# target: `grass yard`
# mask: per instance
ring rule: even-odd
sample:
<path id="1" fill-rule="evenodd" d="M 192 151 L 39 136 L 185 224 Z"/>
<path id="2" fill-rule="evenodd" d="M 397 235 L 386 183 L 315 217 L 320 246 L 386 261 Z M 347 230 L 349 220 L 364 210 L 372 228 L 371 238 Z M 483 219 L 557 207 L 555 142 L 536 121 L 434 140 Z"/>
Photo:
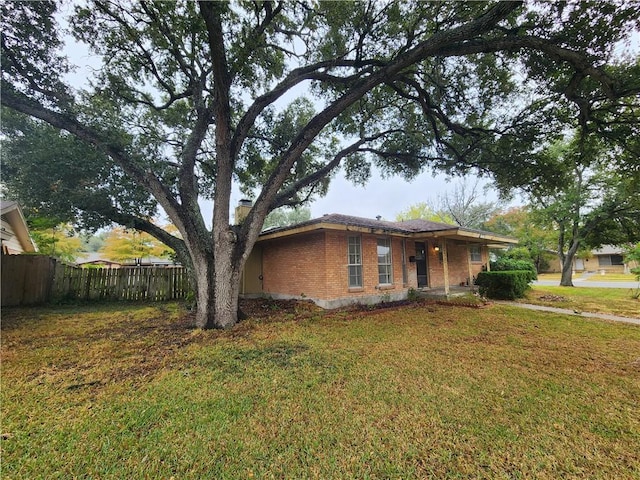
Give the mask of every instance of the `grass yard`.
<path id="1" fill-rule="evenodd" d="M 598 273 L 587 278 L 586 281 L 596 282 L 600 281 L 615 282 L 636 282 L 637 280 L 635 274 L 611 273 L 606 273 L 603 275 Z"/>
<path id="2" fill-rule="evenodd" d="M 189 329 L 190 317 L 179 304 L 115 305 L 5 310 L 2 321 L 2 479 L 98 478 L 103 479 L 406 478 L 640 478 L 640 327 L 530 311 L 501 304 L 482 309 L 420 304 L 372 311 L 322 312 L 306 304 L 267 302 L 253 306 L 251 318 L 228 332 L 205 332 Z"/>
<path id="3" fill-rule="evenodd" d="M 526 303 L 564 308 L 581 311 L 602 313 L 634 318 L 640 318 L 640 299 L 632 297 L 632 289 L 613 288 L 573 287 L 545 286 L 535 286 L 527 292 L 525 299 L 518 300 L 522 303 Z"/>
<path id="4" fill-rule="evenodd" d="M 633 282 L 637 281 L 636 277 L 632 274 L 614 273 L 606 273 L 603 275 L 598 272 L 590 275 L 585 281 L 590 282 Z M 560 281 L 561 277 L 561 273 L 542 273 L 538 275 L 538 280 L 556 281 Z M 583 273 L 577 273 L 572 276 L 574 281 L 582 277 Z"/>

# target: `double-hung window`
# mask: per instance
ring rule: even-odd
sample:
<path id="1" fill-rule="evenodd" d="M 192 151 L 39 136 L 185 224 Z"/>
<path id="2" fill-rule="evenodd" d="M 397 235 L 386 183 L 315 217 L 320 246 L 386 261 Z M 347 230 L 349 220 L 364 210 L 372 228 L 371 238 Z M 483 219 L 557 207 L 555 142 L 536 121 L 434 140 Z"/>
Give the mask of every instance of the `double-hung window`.
<path id="1" fill-rule="evenodd" d="M 363 287 L 362 272 L 362 259 L 361 236 L 350 236 L 348 239 L 348 284 L 349 288 L 359 288 Z"/>
<path id="2" fill-rule="evenodd" d="M 482 262 L 482 258 L 481 247 L 480 245 L 471 245 L 469 248 L 470 261 L 476 263 L 480 263 Z"/>
<path id="3" fill-rule="evenodd" d="M 393 283 L 392 274 L 392 265 L 391 244 L 391 240 L 388 238 L 379 238 L 377 241 L 378 269 L 379 279 L 379 284 L 384 285 Z"/>

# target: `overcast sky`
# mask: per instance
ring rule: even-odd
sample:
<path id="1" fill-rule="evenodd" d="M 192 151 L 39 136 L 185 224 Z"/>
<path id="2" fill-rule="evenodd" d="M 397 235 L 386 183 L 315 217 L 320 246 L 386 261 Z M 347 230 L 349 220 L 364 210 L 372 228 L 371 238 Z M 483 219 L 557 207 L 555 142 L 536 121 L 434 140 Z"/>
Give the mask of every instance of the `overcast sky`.
<path id="1" fill-rule="evenodd" d="M 310 206 L 312 218 L 319 217 L 325 214 L 336 213 L 370 218 L 374 218 L 379 215 L 388 220 L 394 220 L 398 213 L 419 202 L 436 203 L 439 197 L 453 191 L 455 185 L 460 182 L 459 178 L 448 181 L 446 175 L 438 175 L 434 177 L 430 171 L 426 171 L 410 182 L 398 177 L 382 178 L 375 172 L 365 186 L 354 185 L 340 173 L 331 181 L 328 193 L 325 197 L 315 200 Z M 485 192 L 487 201 L 495 201 L 499 198 L 495 192 L 490 189 Z M 240 193 L 234 193 L 232 197 L 232 205 L 236 206 L 241 197 Z M 469 177 L 468 186 L 473 186 L 476 177 Z M 487 184 L 485 179 L 478 185 L 483 186 Z"/>

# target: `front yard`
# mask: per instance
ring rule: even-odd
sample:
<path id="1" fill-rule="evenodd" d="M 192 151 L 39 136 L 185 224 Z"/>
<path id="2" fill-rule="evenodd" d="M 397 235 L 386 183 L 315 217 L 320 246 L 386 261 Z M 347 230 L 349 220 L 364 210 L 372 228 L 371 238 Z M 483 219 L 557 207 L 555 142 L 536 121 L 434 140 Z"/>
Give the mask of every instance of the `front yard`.
<path id="1" fill-rule="evenodd" d="M 521 303 L 535 304 L 588 312 L 594 312 L 634 318 L 640 318 L 640 299 L 634 297 L 635 289 L 614 288 L 572 287 L 546 286 L 535 286 L 527 292 L 525 298 L 517 300 Z"/>
<path id="2" fill-rule="evenodd" d="M 116 305 L 6 310 L 2 319 L 2 478 L 198 479 L 203 478 L 639 478 L 640 469 L 640 327 L 530 311 L 502 305 L 481 309 L 421 304 L 373 311 L 323 312 L 306 304 L 268 302 L 253 304 L 251 318 L 228 332 L 202 332 L 189 329 L 189 315 L 180 304 Z"/>

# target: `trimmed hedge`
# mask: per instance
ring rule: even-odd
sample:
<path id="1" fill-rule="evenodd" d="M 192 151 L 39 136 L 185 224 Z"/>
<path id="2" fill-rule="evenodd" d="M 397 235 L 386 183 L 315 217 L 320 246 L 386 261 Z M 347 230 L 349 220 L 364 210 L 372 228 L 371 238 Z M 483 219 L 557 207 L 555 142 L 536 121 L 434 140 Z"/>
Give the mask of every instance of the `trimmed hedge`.
<path id="1" fill-rule="evenodd" d="M 513 271 L 500 271 L 480 272 L 477 277 L 476 283 L 479 287 L 480 294 L 488 298 L 511 300 L 524 297 L 525 292 L 529 288 L 529 284 L 532 280 L 530 270 L 515 270 Z"/>
<path id="2" fill-rule="evenodd" d="M 530 280 L 528 281 L 533 281 L 537 279 L 537 271 L 534 263 L 528 260 L 518 260 L 504 257 L 499 259 L 495 262 L 491 262 L 490 267 L 490 271 L 526 271 L 530 272 Z"/>

